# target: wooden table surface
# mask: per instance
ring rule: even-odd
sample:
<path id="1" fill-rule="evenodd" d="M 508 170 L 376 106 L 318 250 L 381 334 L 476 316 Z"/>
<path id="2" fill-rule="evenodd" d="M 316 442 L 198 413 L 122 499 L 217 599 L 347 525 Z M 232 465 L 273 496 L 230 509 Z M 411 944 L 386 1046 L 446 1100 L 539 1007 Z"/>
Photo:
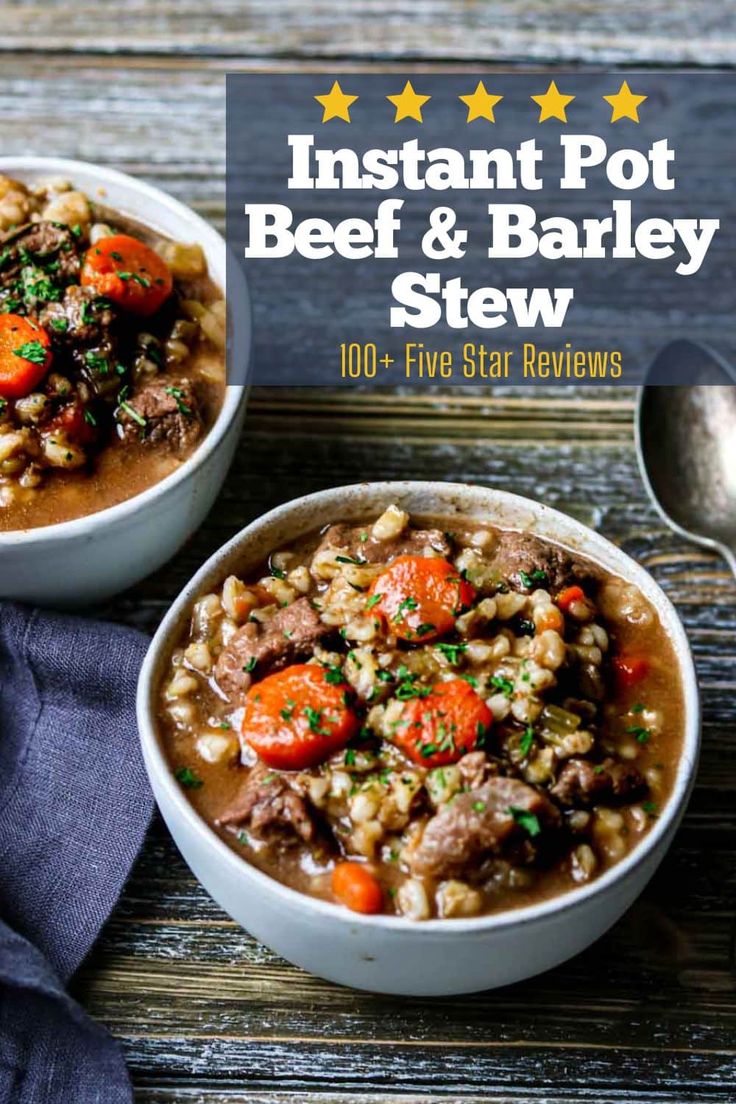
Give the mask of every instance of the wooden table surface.
<path id="1" fill-rule="evenodd" d="M 140 1101 L 149 1104 L 247 1104 L 452 1101 L 528 1102 L 733 1101 L 736 1097 L 736 934 L 735 679 L 736 586 L 719 560 L 681 541 L 664 528 L 644 494 L 635 462 L 632 435 L 633 394 L 619 389 L 539 391 L 473 391 L 408 395 L 265 391 L 254 393 L 239 455 L 218 504 L 200 532 L 172 563 L 103 612 L 150 630 L 194 567 L 246 522 L 278 502 L 315 489 L 364 479 L 427 476 L 476 481 L 540 498 L 598 528 L 650 569 L 678 606 L 693 644 L 703 691 L 704 747 L 697 788 L 674 846 L 646 894 L 610 933 L 581 957 L 535 980 L 487 994 L 448 1000 L 402 1000 L 355 993 L 307 976 L 256 943 L 221 912 L 191 877 L 161 823 L 156 821 L 124 895 L 75 987 L 87 1008 L 122 1040 Z M 520 64 L 730 65 L 734 57 L 736 6 L 716 0 L 545 1 L 361 0 L 352 4 L 295 0 L 133 0 L 123 6 L 79 0 L 5 0 L 0 15 L 0 154 L 57 154 L 106 162 L 158 183 L 221 225 L 224 188 L 224 73 L 229 70 L 404 64 L 466 66 Z"/>

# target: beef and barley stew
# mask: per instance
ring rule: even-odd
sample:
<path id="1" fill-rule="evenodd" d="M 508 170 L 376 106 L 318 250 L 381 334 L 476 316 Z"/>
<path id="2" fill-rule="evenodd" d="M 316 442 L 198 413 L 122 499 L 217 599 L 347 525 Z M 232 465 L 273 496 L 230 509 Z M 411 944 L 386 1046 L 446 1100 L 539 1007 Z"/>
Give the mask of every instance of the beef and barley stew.
<path id="1" fill-rule="evenodd" d="M 224 395 L 225 306 L 221 294 L 208 275 L 202 247 L 174 242 L 103 206 L 62 180 L 41 180 L 30 186 L 0 175 L 0 531 L 33 528 L 89 514 L 127 499 L 172 473 L 196 447 L 215 419 Z"/>
<path id="2" fill-rule="evenodd" d="M 672 788 L 682 740 L 683 704 L 671 642 L 639 589 L 561 547 L 530 534 L 467 523 L 423 522 L 393 506 L 361 525 L 339 523 L 275 552 L 253 575 L 228 577 L 219 591 L 201 596 L 160 689 L 160 722 L 171 767 L 195 808 L 236 852 L 271 876 L 303 892 L 364 912 L 398 913 L 412 919 L 467 917 L 531 903 L 583 884 L 619 860 L 646 834 Z"/>

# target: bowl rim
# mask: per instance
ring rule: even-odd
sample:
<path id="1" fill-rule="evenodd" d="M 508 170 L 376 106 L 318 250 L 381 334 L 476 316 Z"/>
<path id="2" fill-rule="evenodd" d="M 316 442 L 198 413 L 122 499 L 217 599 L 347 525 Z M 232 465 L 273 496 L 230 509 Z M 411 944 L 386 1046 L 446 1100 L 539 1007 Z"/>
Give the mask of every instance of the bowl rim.
<path id="1" fill-rule="evenodd" d="M 315 492 L 283 503 L 256 518 L 207 559 L 178 596 L 159 625 L 146 654 L 139 677 L 136 703 L 139 734 L 148 772 L 189 827 L 207 848 L 212 848 L 231 869 L 233 876 L 275 895 L 285 906 L 333 921 L 343 921 L 357 927 L 416 933 L 418 938 L 441 932 L 472 935 L 536 922 L 563 913 L 611 890 L 666 844 L 681 819 L 694 784 L 699 758 L 701 718 L 698 684 L 690 644 L 675 607 L 651 574 L 614 543 L 573 517 L 530 498 L 479 484 L 414 480 L 355 483 Z M 654 589 L 668 620 L 663 626 L 671 638 L 682 681 L 685 719 L 682 749 L 672 792 L 648 835 L 626 856 L 588 884 L 570 889 L 537 903 L 465 919 L 428 919 L 419 923 L 398 915 L 363 915 L 288 887 L 236 854 L 205 821 L 188 800 L 168 764 L 156 730 L 154 699 L 159 662 L 173 632 L 177 629 L 184 610 L 199 593 L 205 580 L 258 529 L 312 503 L 326 505 L 333 501 L 337 508 L 347 492 L 359 489 L 379 494 L 410 493 L 435 488 L 446 494 L 487 491 L 496 502 L 519 512 L 530 507 L 551 523 L 560 522 L 579 530 L 587 545 L 577 551 L 595 559 L 587 547 L 590 543 L 615 556 L 627 570 L 621 577 L 638 584 L 640 578 Z"/>
<path id="2" fill-rule="evenodd" d="M 243 385 L 226 384 L 225 395 L 216 419 L 203 441 L 179 467 L 161 480 L 128 499 L 101 510 L 69 520 L 32 528 L 0 531 L 0 553 L 3 548 L 41 545 L 51 542 L 88 536 L 99 527 L 123 522 L 149 508 L 156 499 L 189 478 L 221 444 L 232 424 L 237 418 L 247 396 L 247 388 Z M 159 188 L 119 170 L 84 160 L 52 157 L 8 155 L 0 157 L 0 173 L 64 174 L 73 179 L 82 173 L 98 178 L 100 185 L 108 183 L 127 189 L 148 200 L 154 208 L 154 215 L 143 222 L 155 229 L 155 208 L 163 208 L 189 228 L 198 241 L 205 241 L 213 250 L 222 252 L 222 290 L 225 295 L 226 242 L 220 233 L 192 209 Z M 245 338 L 242 344 L 246 363 L 250 357 L 252 342 L 252 305 L 244 273 L 238 295 L 242 298 Z"/>

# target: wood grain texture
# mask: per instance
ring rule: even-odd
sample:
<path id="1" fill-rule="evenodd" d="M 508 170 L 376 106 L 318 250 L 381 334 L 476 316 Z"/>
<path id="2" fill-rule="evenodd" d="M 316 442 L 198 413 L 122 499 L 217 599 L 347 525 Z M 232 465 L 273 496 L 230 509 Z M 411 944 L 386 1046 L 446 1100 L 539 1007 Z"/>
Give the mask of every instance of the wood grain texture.
<path id="1" fill-rule="evenodd" d="M 353 993 L 307 976 L 259 945 L 224 915 L 191 877 L 160 821 L 156 821 L 121 901 L 74 987 L 88 1009 L 122 1040 L 141 1104 L 516 1104 L 702 1104 L 736 1098 L 736 970 L 734 963 L 736 876 L 736 685 L 736 587 L 720 561 L 667 532 L 646 498 L 637 473 L 632 440 L 633 393 L 624 390 L 469 391 L 420 394 L 256 391 L 233 470 L 205 526 L 168 566 L 100 612 L 151 631 L 181 586 L 208 555 L 248 521 L 275 504 L 319 488 L 366 479 L 427 476 L 474 481 L 538 497 L 597 527 L 651 570 L 676 603 L 692 641 L 703 691 L 704 747 L 697 788 L 675 845 L 645 895 L 613 931 L 581 957 L 540 978 L 494 993 L 453 1000 L 403 1000 Z M 179 0 L 112 5 L 6 2 L 1 13 L 0 154 L 49 152 L 104 161 L 158 183 L 221 226 L 224 207 L 223 73 L 229 68 L 320 67 L 334 58 L 347 67 L 374 58 L 390 63 L 546 62 L 731 64 L 736 12 L 716 1 L 641 4 L 515 3 L 362 0 L 355 4 L 218 0 L 205 6 Z"/>
<path id="2" fill-rule="evenodd" d="M 186 54 L 220 56 L 340 59 L 345 58 L 460 59 L 484 61 L 567 62 L 646 64 L 732 65 L 736 38 L 736 16 L 732 6 L 715 0 L 653 0 L 646 4 L 631 0 L 581 2 L 577 0 L 529 0 L 522 7 L 514 0 L 467 0 L 463 2 L 440 0 L 359 0 L 355 3 L 333 0 L 304 3 L 300 0 L 217 0 L 204 4 L 186 0 L 128 0 L 125 5 L 92 4 L 87 0 L 6 1 L 3 7 L 2 48 L 44 51 Z"/>

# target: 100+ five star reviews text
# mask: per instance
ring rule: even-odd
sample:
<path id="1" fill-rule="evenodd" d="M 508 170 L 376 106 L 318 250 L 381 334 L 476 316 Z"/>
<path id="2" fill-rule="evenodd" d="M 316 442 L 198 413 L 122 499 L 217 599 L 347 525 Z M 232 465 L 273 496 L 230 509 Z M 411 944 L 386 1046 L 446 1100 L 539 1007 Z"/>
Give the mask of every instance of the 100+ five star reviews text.
<path id="1" fill-rule="evenodd" d="M 339 346 L 340 380 L 369 380 L 389 383 L 391 374 L 416 382 L 441 382 L 484 381 L 492 382 L 553 381 L 592 381 L 621 380 L 623 373 L 622 352 L 616 349 L 576 349 L 567 341 L 561 349 L 548 349 L 531 342 L 525 342 L 517 349 L 496 349 L 479 342 L 465 342 L 459 352 L 445 348 L 432 348 L 421 342 L 406 342 L 400 355 L 380 354 L 376 342 L 350 342 Z"/>

